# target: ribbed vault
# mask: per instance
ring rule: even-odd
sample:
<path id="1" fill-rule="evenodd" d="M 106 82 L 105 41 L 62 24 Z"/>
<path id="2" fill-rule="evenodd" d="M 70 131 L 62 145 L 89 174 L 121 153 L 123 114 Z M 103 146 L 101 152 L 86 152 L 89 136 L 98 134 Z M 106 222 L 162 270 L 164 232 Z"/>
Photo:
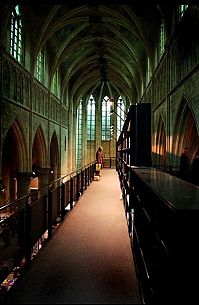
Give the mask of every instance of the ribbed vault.
<path id="1" fill-rule="evenodd" d="M 163 20 L 168 34 L 170 30 L 166 25 L 171 24 L 172 12 L 172 4 L 168 10 L 167 5 L 158 5 L 154 3 L 130 3 L 133 1 L 109 1 L 106 3 L 103 1 L 74 1 L 76 0 L 55 5 L 45 4 L 23 6 L 24 13 L 29 16 L 28 20 L 32 46 L 31 50 L 32 66 L 32 73 L 34 72 L 37 55 L 44 46 L 48 53 L 49 88 L 57 68 L 61 76 L 61 97 L 64 97 L 66 87 L 71 101 L 77 101 L 85 95 L 88 96 L 95 91 L 99 92 L 103 82 L 108 82 L 114 97 L 121 94 L 126 96 L 131 103 L 138 102 L 142 95 L 142 91 L 146 86 L 146 76 L 149 66 L 151 71 L 154 71 L 155 65 L 155 51 L 157 46 L 158 30 Z M 36 23 L 32 24 L 30 20 L 36 20 Z"/>

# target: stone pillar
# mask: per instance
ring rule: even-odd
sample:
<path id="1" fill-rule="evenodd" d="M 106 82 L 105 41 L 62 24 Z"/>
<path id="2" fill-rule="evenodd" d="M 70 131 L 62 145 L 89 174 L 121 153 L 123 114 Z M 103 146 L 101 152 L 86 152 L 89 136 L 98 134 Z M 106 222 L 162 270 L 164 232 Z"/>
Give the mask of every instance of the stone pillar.
<path id="1" fill-rule="evenodd" d="M 5 187 L 4 182 L 1 178 L 0 183 L 0 206 L 2 206 L 6 204 L 6 195 L 5 193 L 6 189 L 6 185 Z"/>
<path id="2" fill-rule="evenodd" d="M 49 183 L 50 183 L 57 179 L 58 177 L 58 168 L 55 164 L 51 169 L 49 175 Z M 53 183 L 53 188 L 57 186 L 58 183 L 56 182 L 57 183 Z"/>
<path id="3" fill-rule="evenodd" d="M 32 172 L 18 172 L 17 175 L 17 199 L 18 199 L 30 193 L 30 177 L 32 176 Z M 23 200 L 23 203 L 27 202 L 25 201 L 27 200 Z"/>
<path id="4" fill-rule="evenodd" d="M 55 164 L 54 166 L 52 166 L 50 171 L 49 174 L 49 182 L 56 180 L 58 177 L 58 168 Z"/>
<path id="5" fill-rule="evenodd" d="M 43 189 L 39 191 L 39 197 L 40 197 L 48 192 L 48 187 L 44 188 L 46 185 L 47 187 L 49 183 L 50 169 L 50 168 L 46 167 L 48 168 L 39 168 L 38 171 L 38 189 L 43 188 Z"/>
<path id="6" fill-rule="evenodd" d="M 10 188 L 10 201 L 16 200 L 17 198 L 16 199 L 17 195 L 16 197 L 17 193 L 16 195 L 17 191 L 17 178 L 12 176 L 10 178 L 9 190 Z"/>

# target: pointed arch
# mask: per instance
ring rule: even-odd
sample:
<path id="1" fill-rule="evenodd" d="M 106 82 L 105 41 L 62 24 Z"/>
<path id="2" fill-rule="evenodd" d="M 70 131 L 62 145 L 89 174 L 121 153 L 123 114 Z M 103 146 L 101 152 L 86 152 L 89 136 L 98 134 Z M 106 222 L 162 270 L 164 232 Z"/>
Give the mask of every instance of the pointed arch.
<path id="1" fill-rule="evenodd" d="M 42 125 L 40 125 L 37 130 L 33 141 L 32 150 L 32 165 L 33 165 L 37 168 L 43 167 L 47 166 L 48 162 L 47 161 L 47 152 L 46 143 L 43 130 L 41 126 Z"/>
<path id="2" fill-rule="evenodd" d="M 6 134 L 5 138 L 3 142 L 2 157 L 2 175 L 4 183 L 6 186 L 6 202 L 16 199 L 15 186 L 15 179 L 18 172 L 23 172 L 28 171 L 29 167 L 28 168 L 29 163 L 28 152 L 25 138 L 22 126 L 19 120 L 15 119 L 11 124 Z"/>
<path id="3" fill-rule="evenodd" d="M 50 172 L 51 176 L 50 177 L 51 181 L 52 181 L 58 178 L 59 172 L 60 171 L 59 166 L 59 156 L 58 141 L 57 136 L 55 131 L 54 131 L 51 138 L 50 145 Z"/>
<path id="4" fill-rule="evenodd" d="M 194 157 L 196 150 L 197 152 L 199 136 L 197 131 L 196 122 L 194 115 L 194 113 L 188 102 L 187 98 L 183 94 L 176 116 L 175 121 L 173 142 L 172 145 L 172 150 L 174 154 L 178 157 L 180 156 L 185 147 L 187 148 L 188 152 L 188 156 L 190 160 Z"/>
<path id="5" fill-rule="evenodd" d="M 158 123 L 156 139 L 156 159 L 157 165 L 161 166 L 159 167 L 166 165 L 166 131 L 164 122 L 162 116 L 160 116 Z"/>

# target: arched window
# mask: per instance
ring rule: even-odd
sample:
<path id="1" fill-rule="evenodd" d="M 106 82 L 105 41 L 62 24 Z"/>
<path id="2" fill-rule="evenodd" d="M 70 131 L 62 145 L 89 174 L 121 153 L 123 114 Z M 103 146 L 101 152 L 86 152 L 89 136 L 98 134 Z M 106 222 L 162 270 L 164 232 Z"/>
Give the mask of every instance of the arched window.
<path id="1" fill-rule="evenodd" d="M 180 20 L 183 16 L 188 7 L 188 5 L 184 5 L 182 4 L 178 6 L 178 20 Z"/>
<path id="2" fill-rule="evenodd" d="M 52 84 L 52 90 L 53 94 L 54 94 L 58 97 L 59 97 L 58 94 L 58 69 L 56 69 L 56 70 L 53 77 Z"/>
<path id="3" fill-rule="evenodd" d="M 38 54 L 36 64 L 36 77 L 40 82 L 44 83 L 44 79 L 45 63 L 44 50 L 42 49 Z"/>
<path id="4" fill-rule="evenodd" d="M 152 73 L 151 72 L 150 60 L 151 59 L 147 58 L 147 64 L 146 79 L 146 83 L 148 84 L 151 78 Z"/>
<path id="5" fill-rule="evenodd" d="M 110 114 L 111 106 L 110 99 L 107 97 L 109 96 L 105 96 L 102 101 L 102 140 L 105 141 L 109 141 L 110 139 Z"/>
<path id="6" fill-rule="evenodd" d="M 81 100 L 77 109 L 77 114 L 76 131 L 76 166 L 77 168 L 81 168 L 82 166 L 82 102 Z"/>
<path id="7" fill-rule="evenodd" d="M 165 48 L 165 42 L 166 38 L 165 31 L 165 27 L 164 22 L 162 22 L 160 28 L 160 58 L 164 52 Z"/>
<path id="8" fill-rule="evenodd" d="M 116 108 L 117 114 L 117 140 L 118 138 L 123 127 L 123 126 L 125 119 L 125 106 L 121 96 L 118 98 L 117 105 L 117 110 Z"/>
<path id="9" fill-rule="evenodd" d="M 24 40 L 23 35 L 22 19 L 21 17 L 20 6 L 18 5 L 17 4 L 12 12 L 11 21 L 10 40 L 10 54 L 17 60 L 22 64 L 24 59 L 23 40 Z"/>
<path id="10" fill-rule="evenodd" d="M 95 120 L 95 101 L 93 96 L 91 95 L 89 100 L 87 104 L 87 141 L 95 141 L 95 133 L 96 129 Z"/>

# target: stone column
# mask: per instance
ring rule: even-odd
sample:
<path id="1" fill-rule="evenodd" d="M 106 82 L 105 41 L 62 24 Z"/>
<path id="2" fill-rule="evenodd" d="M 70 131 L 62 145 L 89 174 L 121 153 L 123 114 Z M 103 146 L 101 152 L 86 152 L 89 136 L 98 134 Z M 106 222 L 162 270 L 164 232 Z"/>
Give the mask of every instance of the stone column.
<path id="1" fill-rule="evenodd" d="M 55 164 L 51 169 L 49 175 L 49 183 L 50 183 L 57 179 L 58 177 L 58 168 Z M 57 181 L 56 183 L 53 183 L 53 188 L 57 186 L 58 185 Z"/>
<path id="2" fill-rule="evenodd" d="M 6 195 L 5 193 L 6 189 L 6 185 L 5 187 L 4 182 L 1 178 L 0 183 L 0 206 L 2 206 L 6 204 Z"/>
<path id="3" fill-rule="evenodd" d="M 38 189 L 42 188 L 44 189 L 40 190 L 38 196 L 39 194 L 39 198 L 40 197 L 48 192 L 48 187 L 44 188 L 46 186 L 49 184 L 50 168 L 46 167 L 48 168 L 39 168 L 38 171 Z"/>
<path id="4" fill-rule="evenodd" d="M 16 199 L 17 187 L 17 178 L 12 176 L 10 178 L 9 190 L 10 188 L 10 201 L 12 201 Z"/>
<path id="5" fill-rule="evenodd" d="M 17 175 L 17 199 L 18 199 L 30 193 L 30 177 L 32 176 L 32 172 L 18 172 Z M 26 200 L 22 200 L 23 203 L 26 203 Z"/>

